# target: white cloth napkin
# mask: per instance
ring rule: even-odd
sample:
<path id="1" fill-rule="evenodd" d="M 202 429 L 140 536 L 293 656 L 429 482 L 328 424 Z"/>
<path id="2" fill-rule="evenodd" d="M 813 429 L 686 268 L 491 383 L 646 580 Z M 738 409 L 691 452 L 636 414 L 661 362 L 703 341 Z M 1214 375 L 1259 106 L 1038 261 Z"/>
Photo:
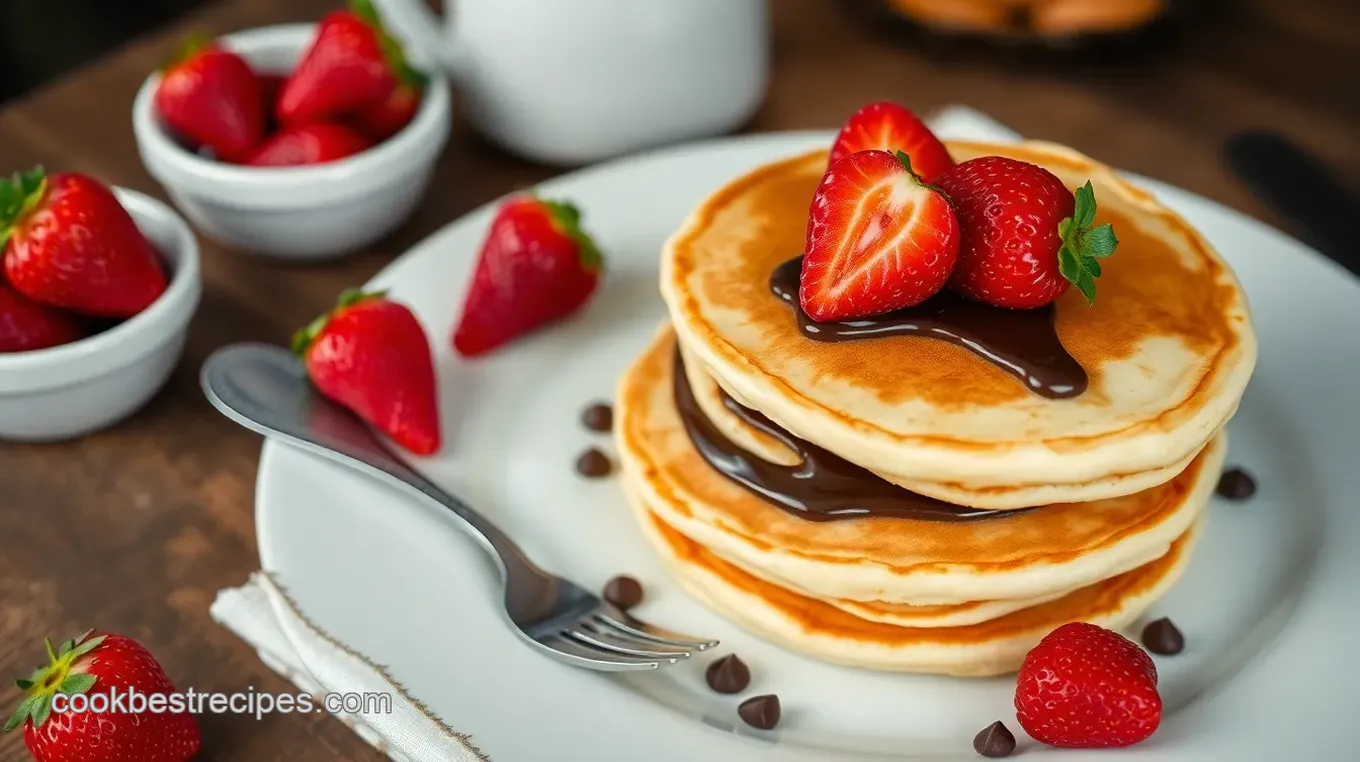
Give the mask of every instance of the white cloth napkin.
<path id="1" fill-rule="evenodd" d="M 213 619 L 255 648 L 266 665 L 320 702 L 323 694 L 392 694 L 391 713 L 334 713 L 368 743 L 398 762 L 489 762 L 489 757 L 475 747 L 469 735 L 455 730 L 387 676 L 378 664 L 340 642 L 313 624 L 302 610 L 266 572 L 256 572 L 245 585 L 220 591 L 209 612 Z M 1015 133 L 981 113 L 965 107 L 955 106 L 944 109 L 929 121 L 937 133 L 948 138 L 1000 142 L 1020 138 Z"/>

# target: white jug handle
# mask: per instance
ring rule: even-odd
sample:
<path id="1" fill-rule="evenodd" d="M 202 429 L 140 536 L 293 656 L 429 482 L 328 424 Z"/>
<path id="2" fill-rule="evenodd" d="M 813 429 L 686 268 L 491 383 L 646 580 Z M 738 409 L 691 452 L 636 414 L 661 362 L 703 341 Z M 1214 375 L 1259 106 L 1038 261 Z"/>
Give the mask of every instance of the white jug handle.
<path id="1" fill-rule="evenodd" d="M 383 21 L 414 49 L 416 63 L 446 67 L 450 66 L 450 57 L 444 49 L 446 42 L 442 36 L 443 20 L 437 15 L 421 0 L 371 0 L 379 12 Z M 453 0 L 445 0 L 446 9 Z"/>

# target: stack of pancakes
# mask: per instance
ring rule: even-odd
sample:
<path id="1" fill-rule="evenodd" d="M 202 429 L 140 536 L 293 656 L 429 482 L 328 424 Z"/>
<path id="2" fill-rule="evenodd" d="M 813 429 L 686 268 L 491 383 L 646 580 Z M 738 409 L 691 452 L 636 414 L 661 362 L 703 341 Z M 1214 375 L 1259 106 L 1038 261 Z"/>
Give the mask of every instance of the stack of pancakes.
<path id="1" fill-rule="evenodd" d="M 1014 670 L 1042 635 L 1070 620 L 1117 628 L 1129 625 L 1170 587 L 1188 562 L 1227 449 L 1222 427 L 1235 411 L 1255 363 L 1256 344 L 1244 295 L 1228 267 L 1193 227 L 1105 167 L 1061 147 L 1036 142 L 1009 146 L 949 143 L 955 161 L 998 154 L 1045 166 L 1073 189 L 1091 180 L 1100 206 L 1097 223 L 1112 222 L 1121 245 L 1106 264 L 1093 307 L 1074 288 L 1053 307 L 1051 330 L 1087 377 L 1084 392 L 1062 396 L 1035 393 L 1002 358 L 984 359 L 976 349 L 922 336 L 877 337 L 837 342 L 813 341 L 800 328 L 796 307 L 771 293 L 772 272 L 802 251 L 810 201 L 827 165 L 824 151 L 765 166 L 710 195 L 668 242 L 663 255 L 662 290 L 672 319 L 620 381 L 616 433 L 626 491 L 643 529 L 682 586 L 700 601 L 757 635 L 822 660 L 876 669 L 987 676 Z M 996 321 L 1016 315 L 996 309 Z"/>

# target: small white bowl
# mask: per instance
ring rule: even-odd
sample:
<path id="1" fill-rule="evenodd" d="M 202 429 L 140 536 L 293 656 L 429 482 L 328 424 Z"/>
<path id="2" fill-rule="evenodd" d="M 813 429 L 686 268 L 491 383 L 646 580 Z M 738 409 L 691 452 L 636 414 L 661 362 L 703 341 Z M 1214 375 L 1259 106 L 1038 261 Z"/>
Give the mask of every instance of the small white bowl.
<path id="1" fill-rule="evenodd" d="M 133 107 L 133 128 L 143 163 L 181 211 L 205 234 L 231 247 L 255 253 L 301 261 L 332 259 L 362 248 L 384 237 L 408 218 L 424 194 L 439 156 L 448 139 L 451 121 L 449 88 L 434 67 L 416 62 L 431 78 L 415 118 L 401 132 L 363 153 L 334 162 L 314 166 L 271 168 L 244 167 L 205 159 L 176 143 L 159 123 L 153 103 L 160 74 L 151 75 L 140 89 Z M 264 27 L 222 37 L 223 45 L 243 56 L 260 74 L 285 74 L 291 70 L 314 35 L 315 24 Z"/>
<path id="2" fill-rule="evenodd" d="M 165 383 L 180 358 L 190 320 L 199 303 L 202 288 L 198 244 L 186 222 L 164 203 L 133 190 L 113 189 L 142 232 L 164 258 L 170 280 L 166 291 L 144 311 L 101 333 L 69 344 L 30 352 L 0 354 L 0 441 L 56 441 L 74 438 L 116 424 L 146 404 Z"/>

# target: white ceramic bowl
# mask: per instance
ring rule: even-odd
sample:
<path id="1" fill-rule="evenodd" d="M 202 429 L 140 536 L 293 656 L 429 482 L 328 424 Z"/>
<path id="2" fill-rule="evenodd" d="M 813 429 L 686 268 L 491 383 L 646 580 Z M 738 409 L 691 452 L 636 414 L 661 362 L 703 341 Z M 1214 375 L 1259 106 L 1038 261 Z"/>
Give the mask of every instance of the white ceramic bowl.
<path id="1" fill-rule="evenodd" d="M 143 234 L 164 257 L 170 279 L 166 291 L 149 308 L 100 334 L 66 345 L 35 351 L 0 355 L 0 441 L 55 441 L 73 438 L 113 425 L 140 409 L 163 386 L 181 356 L 190 319 L 197 308 L 202 293 L 198 243 L 186 222 L 163 202 L 137 192 L 119 188 L 114 191 Z"/>
<path id="2" fill-rule="evenodd" d="M 450 98 L 447 84 L 431 66 L 416 62 L 431 78 L 417 115 L 403 131 L 363 153 L 332 163 L 305 167 L 255 168 L 221 163 L 200 157 L 175 142 L 158 122 L 153 102 L 160 74 L 151 75 L 139 91 L 133 107 L 133 126 L 142 160 L 151 175 L 162 184 L 177 207 L 205 234 L 231 247 L 249 252 L 302 261 L 329 259 L 358 250 L 385 236 L 407 219 L 424 194 L 450 130 Z M 284 74 L 290 71 L 312 38 L 316 26 L 305 24 L 259 28 L 222 37 L 223 44 L 245 58 L 259 73 Z"/>

